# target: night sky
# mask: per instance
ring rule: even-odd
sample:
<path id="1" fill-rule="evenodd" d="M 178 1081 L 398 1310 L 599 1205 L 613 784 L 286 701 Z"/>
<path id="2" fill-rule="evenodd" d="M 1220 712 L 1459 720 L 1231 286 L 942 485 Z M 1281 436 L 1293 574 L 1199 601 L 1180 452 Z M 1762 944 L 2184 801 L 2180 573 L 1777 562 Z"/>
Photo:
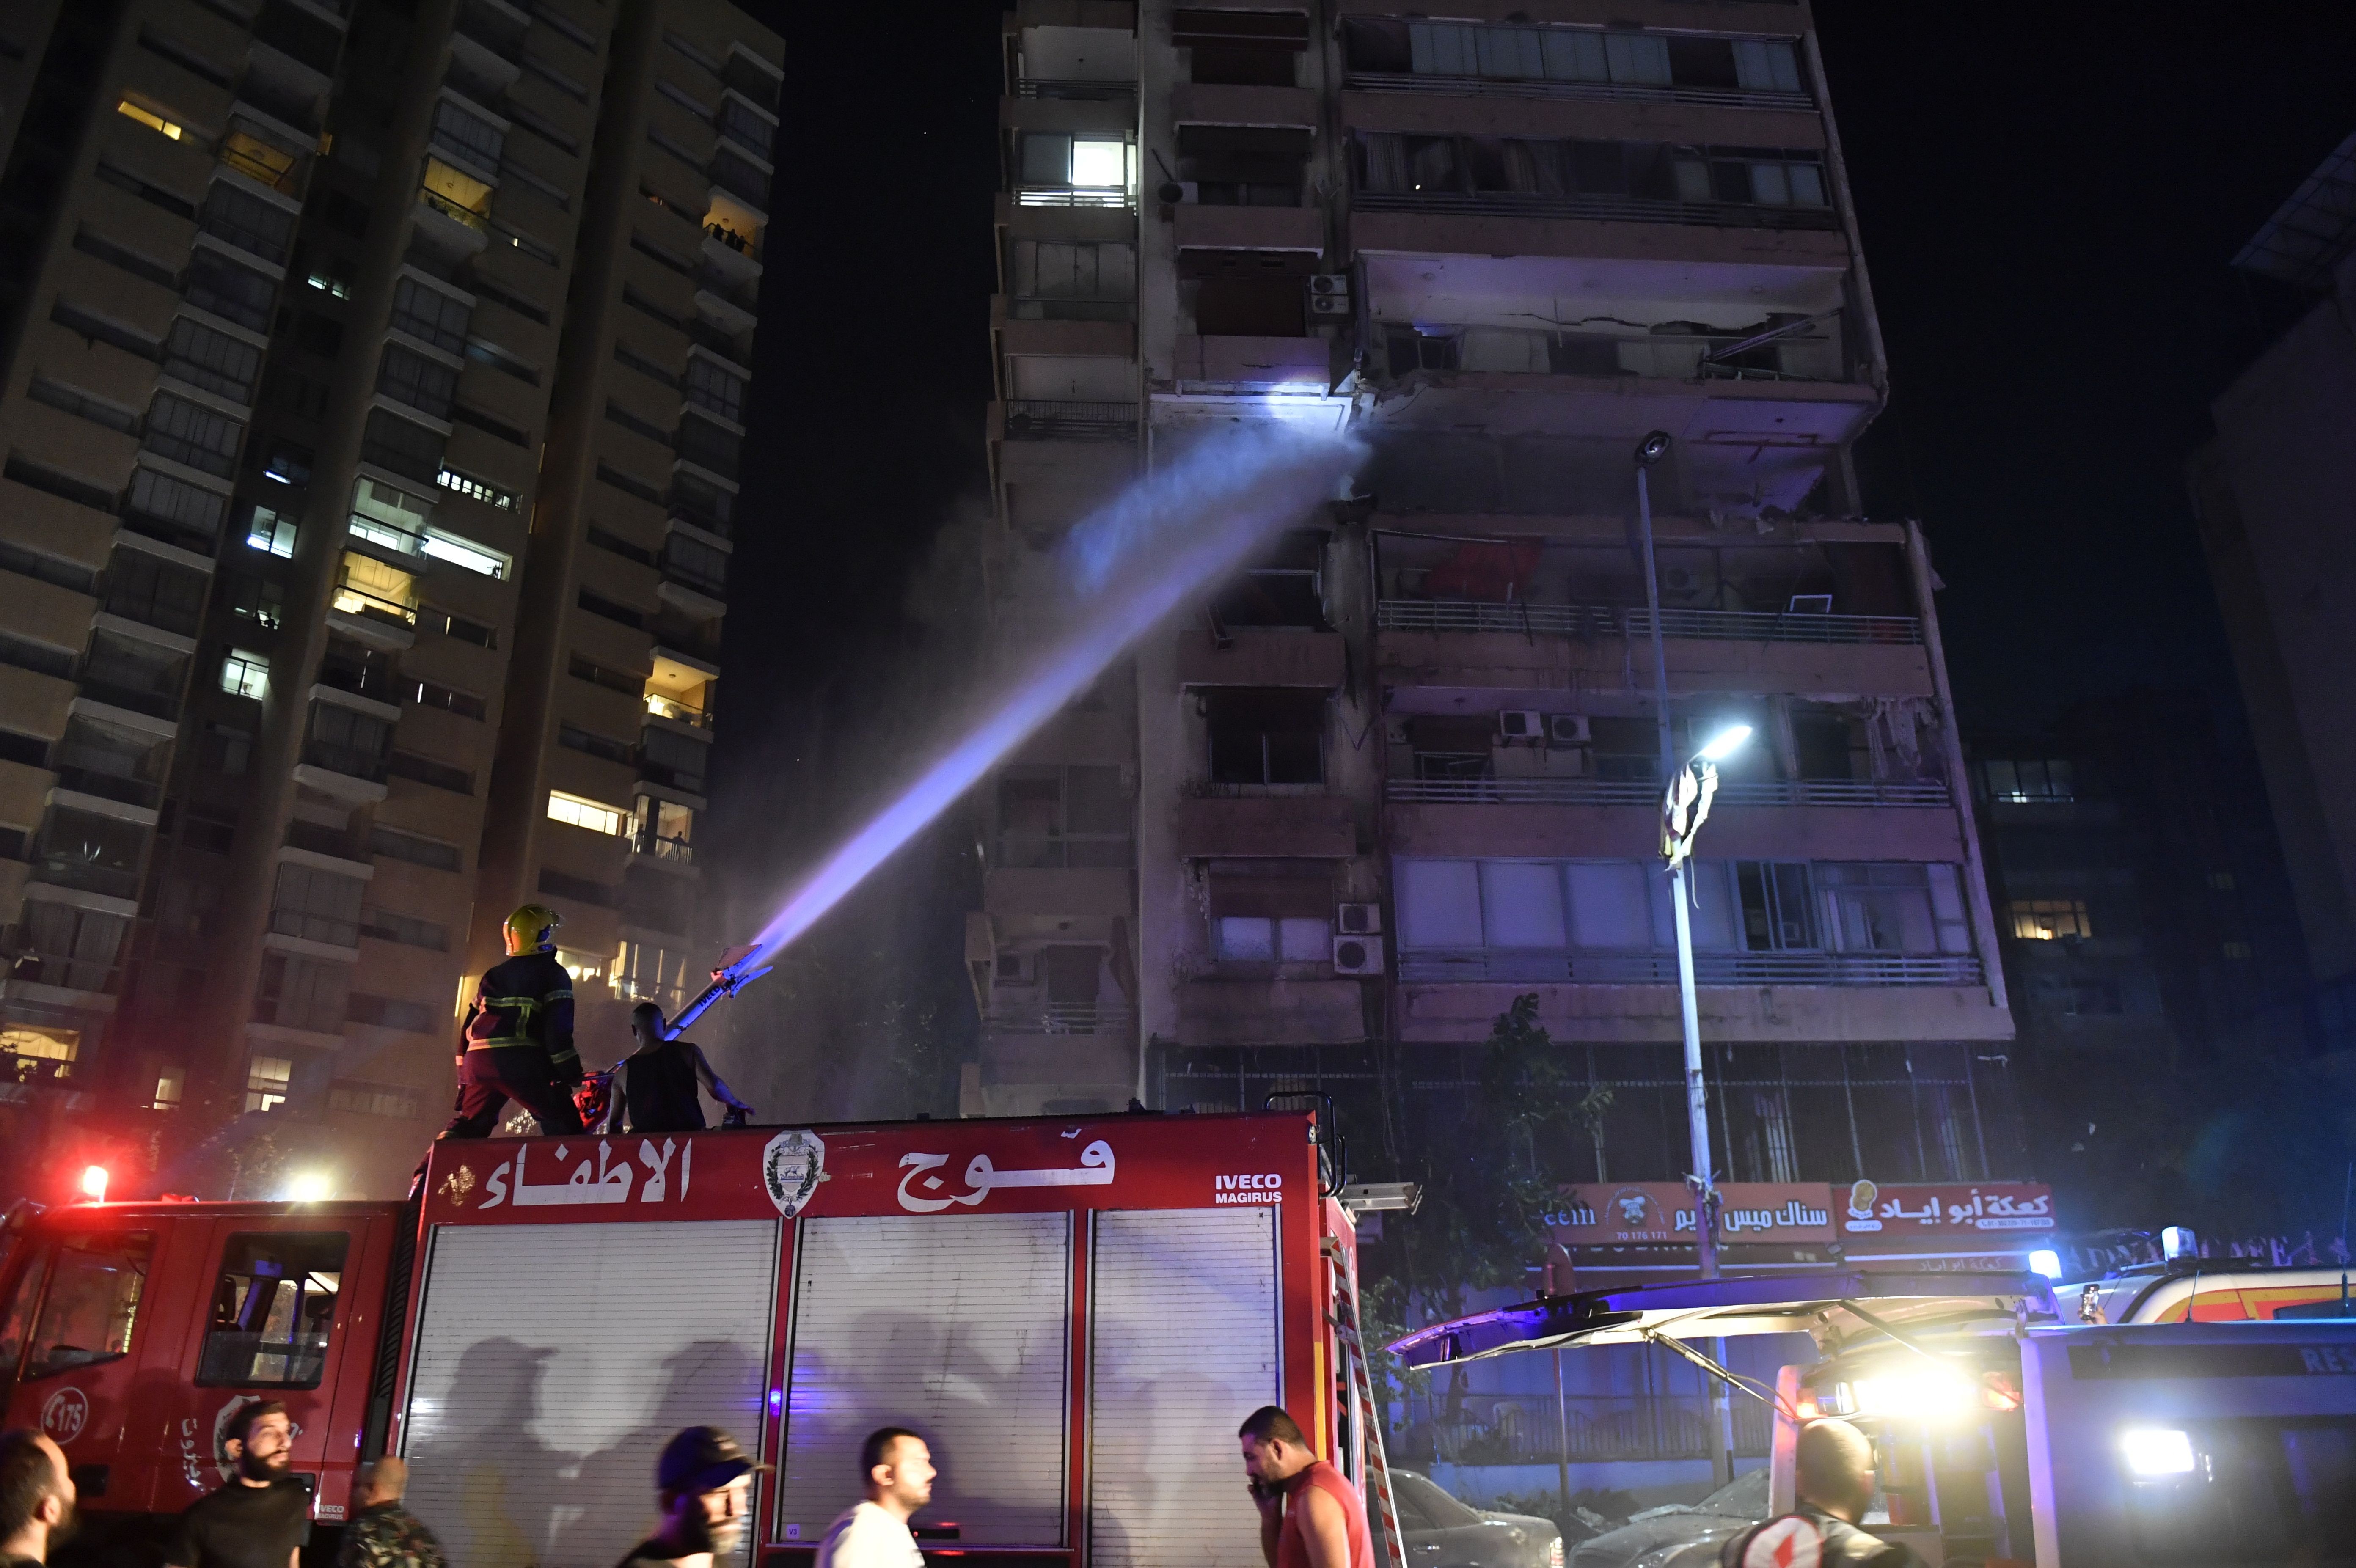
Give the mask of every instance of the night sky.
<path id="1" fill-rule="evenodd" d="M 2289 302 L 2227 268 L 2233 252 L 2356 122 L 2356 7 L 2244 4 L 1930 13 L 1878 0 L 1818 0 L 1818 27 L 1890 364 L 1892 400 L 1860 451 L 1870 514 L 1923 519 L 1947 590 L 1939 607 L 1965 729 L 2035 727 L 2063 707 L 2136 682 L 2206 688 L 2233 735 L 2238 700 L 2179 475 L 2208 431 L 2207 401 L 2283 323 Z M 986 400 L 1001 8 L 943 0 L 928 7 L 763 5 L 787 36 L 788 86 L 722 697 L 717 813 L 739 899 L 756 904 L 905 757 L 898 704 L 922 703 L 971 633 L 942 612 L 986 498 L 980 423 Z M 933 976 L 956 1001 L 961 834 L 948 827 L 842 913 L 909 965 L 898 985 Z"/>

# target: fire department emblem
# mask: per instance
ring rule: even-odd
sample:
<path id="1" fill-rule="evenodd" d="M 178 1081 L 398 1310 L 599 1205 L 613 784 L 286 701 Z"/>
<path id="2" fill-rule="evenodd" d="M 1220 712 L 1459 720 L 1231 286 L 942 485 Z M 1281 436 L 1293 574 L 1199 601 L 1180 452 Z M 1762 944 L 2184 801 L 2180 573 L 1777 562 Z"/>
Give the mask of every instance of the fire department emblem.
<path id="1" fill-rule="evenodd" d="M 774 1137 L 764 1149 L 762 1170 L 765 1186 L 782 1216 L 794 1219 L 806 1206 L 823 1179 L 824 1142 L 816 1133 L 804 1129 L 789 1129 Z"/>
<path id="2" fill-rule="evenodd" d="M 43 1405 L 40 1420 L 41 1431 L 59 1445 L 70 1444 L 83 1432 L 88 1424 L 89 1409 L 86 1398 L 79 1389 L 69 1387 L 55 1392 Z"/>

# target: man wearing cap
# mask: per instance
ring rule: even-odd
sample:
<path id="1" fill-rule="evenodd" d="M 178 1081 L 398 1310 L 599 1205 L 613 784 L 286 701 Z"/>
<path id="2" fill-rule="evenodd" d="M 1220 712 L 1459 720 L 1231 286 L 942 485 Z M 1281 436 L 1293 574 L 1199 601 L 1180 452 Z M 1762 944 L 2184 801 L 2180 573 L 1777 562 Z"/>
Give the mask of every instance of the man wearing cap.
<path id="1" fill-rule="evenodd" d="M 630 1550 L 620 1568 L 712 1568 L 715 1559 L 733 1557 L 743 1543 L 748 1518 L 751 1475 L 772 1467 L 751 1460 L 733 1436 L 715 1426 L 694 1426 L 680 1432 L 665 1447 L 657 1465 L 658 1503 L 663 1521 L 657 1534 Z"/>
<path id="2" fill-rule="evenodd" d="M 884 1426 L 869 1435 L 862 1444 L 861 1456 L 865 1499 L 833 1520 L 817 1553 L 814 1568 L 923 1568 L 923 1561 L 907 1520 L 930 1499 L 936 1473 L 926 1441 L 905 1427 Z"/>

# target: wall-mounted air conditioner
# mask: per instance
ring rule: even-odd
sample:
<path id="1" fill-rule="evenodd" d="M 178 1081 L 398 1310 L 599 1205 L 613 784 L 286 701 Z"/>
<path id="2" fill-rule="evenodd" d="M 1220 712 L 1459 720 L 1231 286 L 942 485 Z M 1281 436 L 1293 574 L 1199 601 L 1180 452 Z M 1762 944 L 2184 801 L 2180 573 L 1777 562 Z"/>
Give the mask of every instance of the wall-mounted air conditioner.
<path id="1" fill-rule="evenodd" d="M 1336 974 L 1342 976 L 1376 976 L 1383 973 L 1383 951 L 1379 935 L 1336 935 L 1333 940 L 1333 964 Z"/>
<path id="2" fill-rule="evenodd" d="M 1536 743 L 1545 736 L 1543 714 L 1536 710 L 1501 710 L 1499 714 L 1499 734 L 1505 741 Z"/>
<path id="3" fill-rule="evenodd" d="M 1156 196 L 1159 202 L 1163 205 L 1196 204 L 1199 200 L 1199 183 L 1194 181 L 1166 180 L 1157 187 Z"/>
<path id="4" fill-rule="evenodd" d="M 1309 309 L 1312 316 L 1347 317 L 1353 313 L 1349 273 L 1312 274 L 1309 280 Z"/>
<path id="5" fill-rule="evenodd" d="M 1360 936 L 1378 933 L 1381 930 L 1380 905 L 1371 902 L 1344 903 L 1338 905 L 1335 924 L 1336 932 L 1346 936 Z"/>
<path id="6" fill-rule="evenodd" d="M 1547 716 L 1547 731 L 1548 744 L 1556 747 L 1584 746 L 1591 743 L 1591 733 L 1589 717 L 1582 715 L 1556 714 Z"/>
<path id="7" fill-rule="evenodd" d="M 1387 744 L 1405 745 L 1409 743 L 1408 725 L 1405 720 L 1394 719 L 1385 720 L 1386 740 Z"/>

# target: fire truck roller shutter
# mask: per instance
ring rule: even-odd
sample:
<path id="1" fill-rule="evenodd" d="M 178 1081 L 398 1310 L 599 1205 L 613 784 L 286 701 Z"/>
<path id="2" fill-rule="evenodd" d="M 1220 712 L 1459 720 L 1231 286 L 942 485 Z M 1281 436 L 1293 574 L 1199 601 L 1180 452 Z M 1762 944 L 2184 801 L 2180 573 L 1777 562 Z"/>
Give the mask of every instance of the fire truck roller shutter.
<path id="1" fill-rule="evenodd" d="M 1071 1215 L 1057 1211 L 1028 1214 L 854 1217 L 803 1220 L 797 1247 L 787 1417 L 778 1521 L 785 1537 L 811 1542 L 858 1493 L 860 1445 L 867 1432 L 889 1423 L 924 1435 L 941 1474 L 925 1520 L 957 1523 L 961 1545 L 1063 1545 L 1068 1413 L 1067 1373 Z"/>
<path id="2" fill-rule="evenodd" d="M 401 1449 L 412 1468 L 408 1504 L 438 1535 L 453 1563 L 474 1568 L 604 1568 L 651 1531 L 656 1459 L 664 1443 L 682 1426 L 717 1424 L 749 1444 L 757 1438 L 776 1290 L 779 1223 L 774 1221 L 437 1227 L 434 1232 Z M 748 1548 L 718 1568 L 746 1562 Z"/>
<path id="3" fill-rule="evenodd" d="M 1093 1259 L 1089 1476 L 1092 1568 L 1261 1568 L 1257 1517 L 1245 1498 L 1235 1430 L 1253 1409 L 1281 1401 L 1275 1215 L 1269 1208 L 1105 1212 L 1097 1217 Z"/>

